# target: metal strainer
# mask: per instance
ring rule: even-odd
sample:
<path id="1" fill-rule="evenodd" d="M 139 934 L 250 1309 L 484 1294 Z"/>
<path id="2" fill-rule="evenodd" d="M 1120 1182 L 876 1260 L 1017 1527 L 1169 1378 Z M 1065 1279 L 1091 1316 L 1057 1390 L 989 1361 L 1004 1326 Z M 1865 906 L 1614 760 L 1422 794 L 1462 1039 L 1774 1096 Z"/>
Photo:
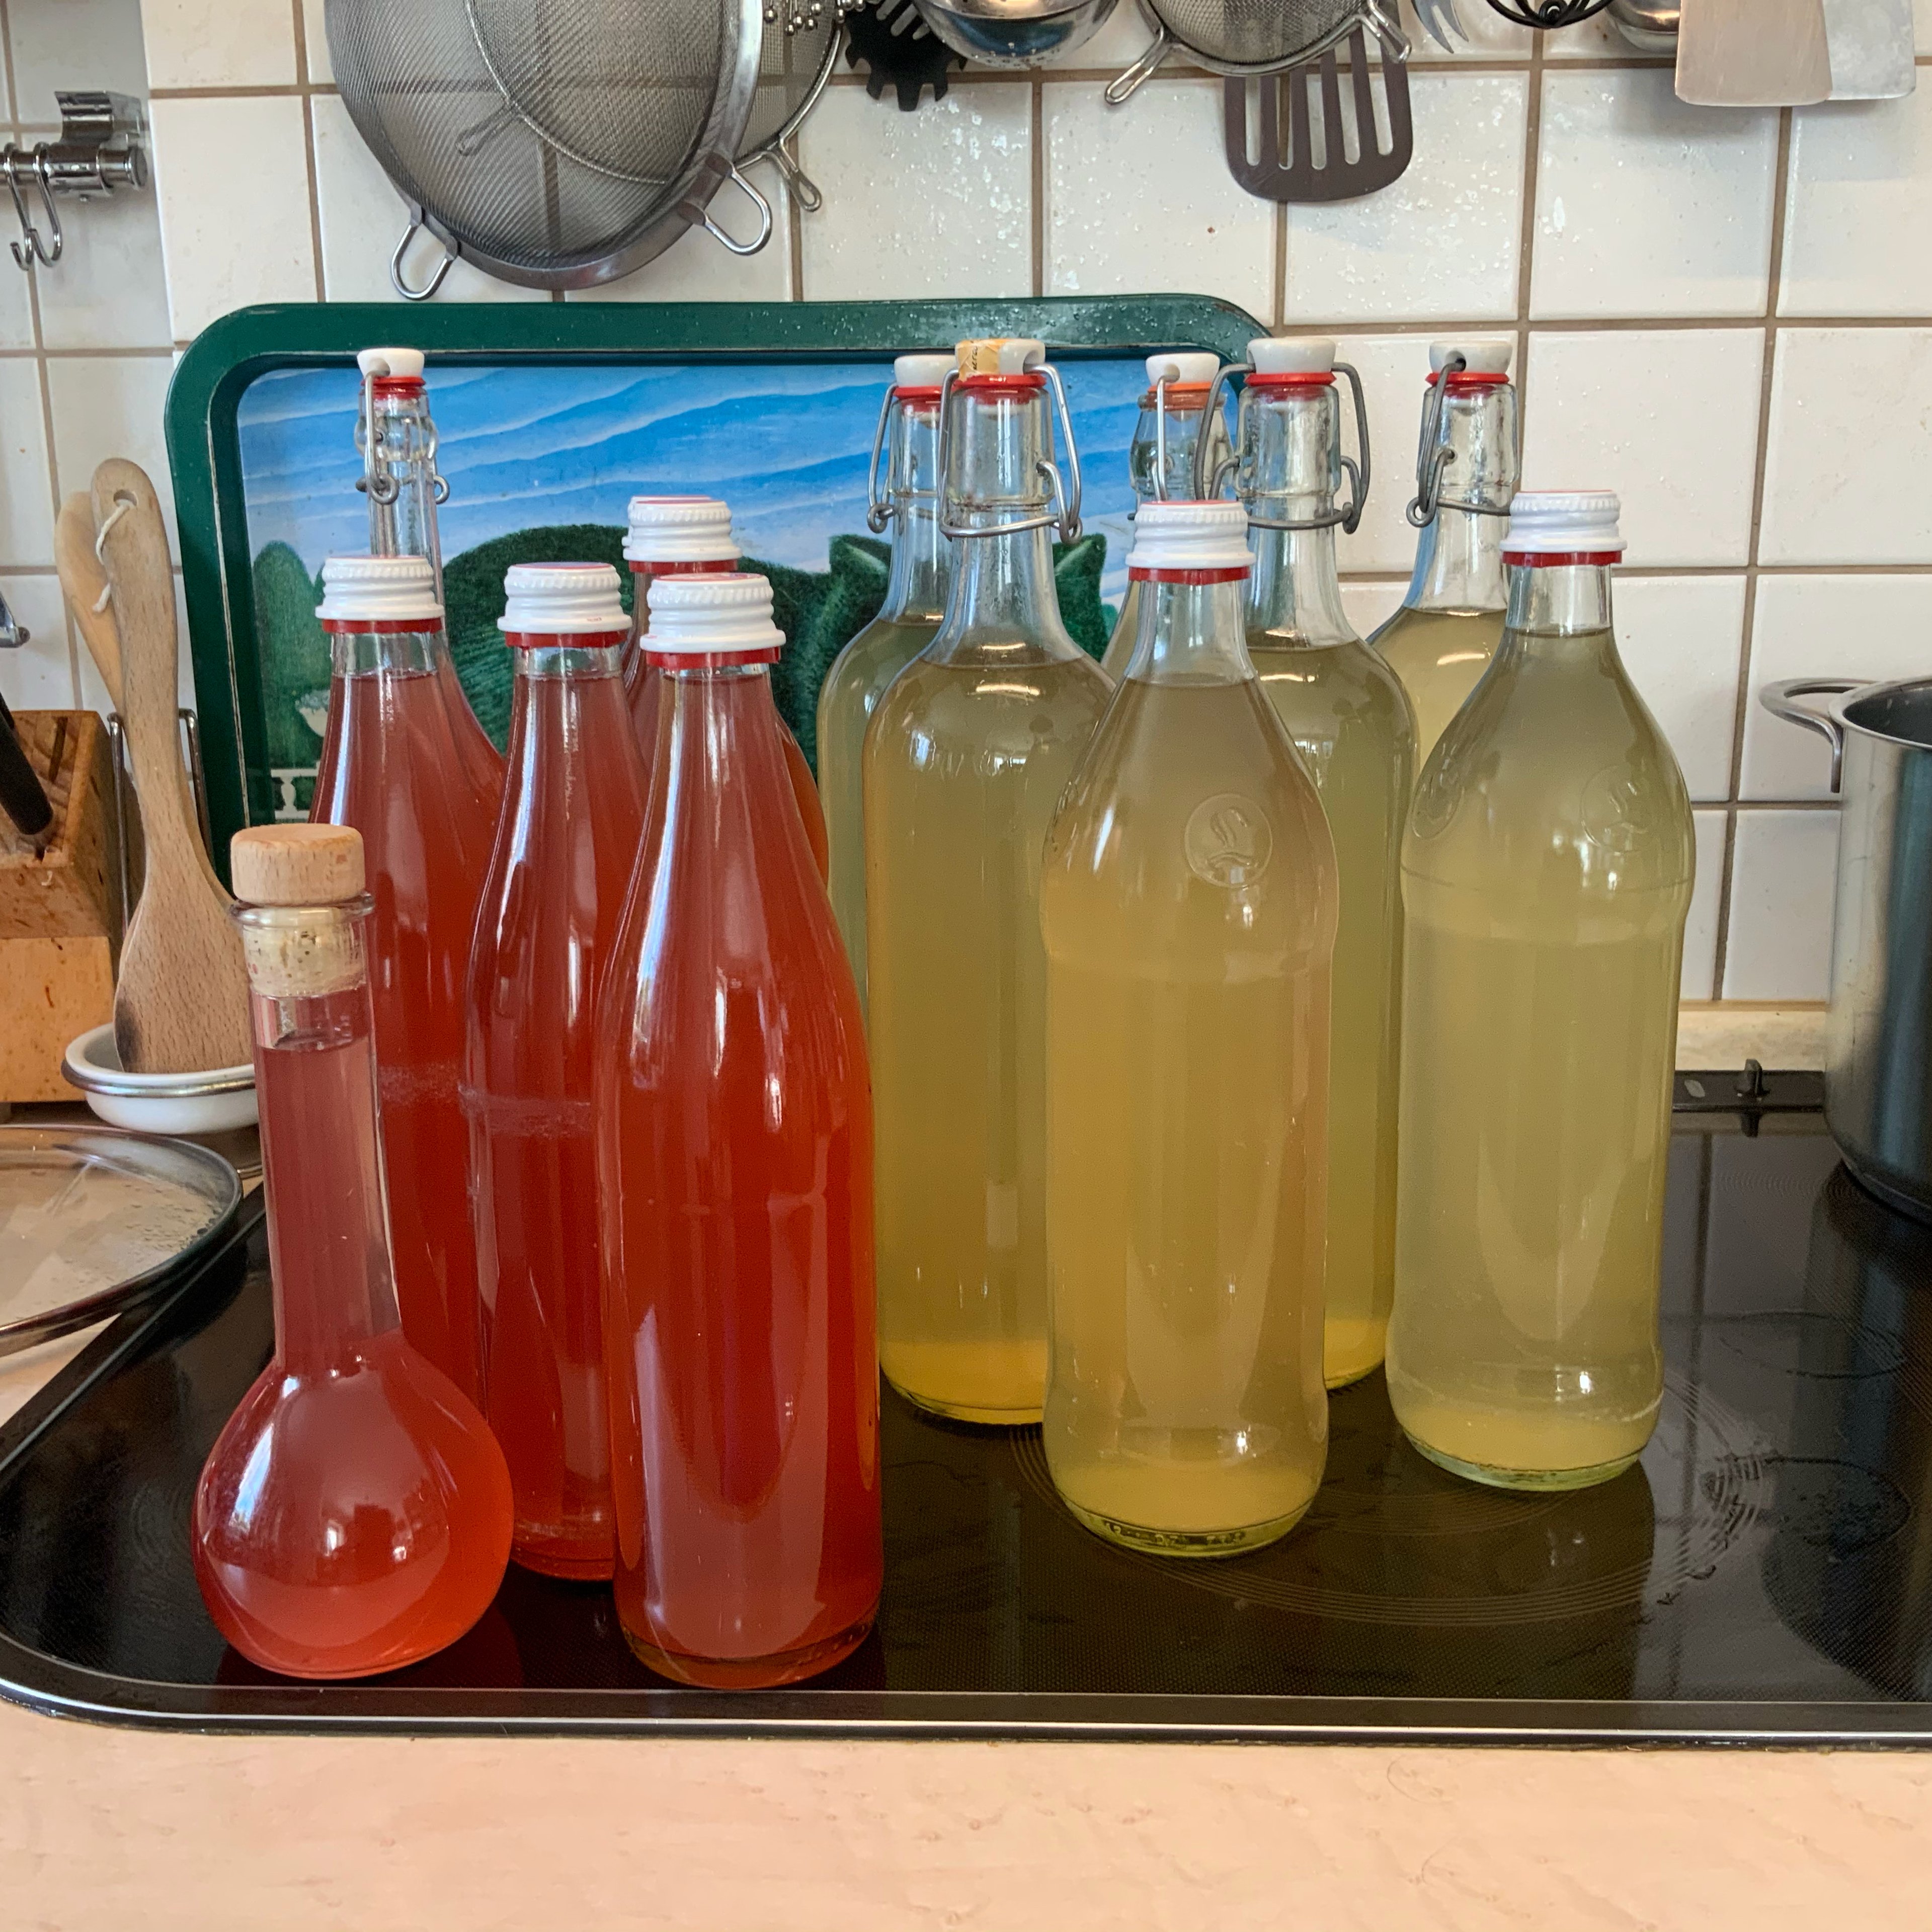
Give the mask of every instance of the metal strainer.
<path id="1" fill-rule="evenodd" d="M 658 255 L 690 225 L 702 226 L 734 254 L 755 253 L 772 232 L 771 205 L 741 172 L 742 163 L 770 154 L 812 104 L 836 49 L 838 0 L 328 0 L 327 25 L 337 84 L 357 128 L 409 205 L 411 220 L 390 262 L 398 293 L 417 300 L 434 293 L 456 258 L 518 284 L 556 288 L 590 286 L 623 276 Z M 707 211 L 712 196 L 729 179 L 757 208 L 758 232 L 742 242 L 727 233 Z M 422 228 L 442 242 L 446 257 L 426 286 L 411 286 L 404 277 L 404 252 Z"/>
<path id="2" fill-rule="evenodd" d="M 1115 106 L 1129 99 L 1175 49 L 1213 71 L 1234 77 L 1265 74 L 1303 64 L 1329 50 L 1359 26 L 1372 31 L 1390 52 L 1406 55 L 1408 45 L 1394 17 L 1394 0 L 1138 0 L 1142 10 L 1154 31 L 1154 38 L 1142 56 L 1106 88 L 1105 99 Z"/>

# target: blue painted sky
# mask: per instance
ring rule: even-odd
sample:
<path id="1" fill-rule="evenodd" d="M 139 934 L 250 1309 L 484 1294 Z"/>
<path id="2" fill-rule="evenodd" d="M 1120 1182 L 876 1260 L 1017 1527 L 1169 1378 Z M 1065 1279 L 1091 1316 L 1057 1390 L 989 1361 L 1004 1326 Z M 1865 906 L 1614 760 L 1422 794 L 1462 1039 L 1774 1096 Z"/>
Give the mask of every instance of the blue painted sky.
<path id="1" fill-rule="evenodd" d="M 806 568 L 824 568 L 832 536 L 864 533 L 865 475 L 889 364 L 815 363 L 461 367 L 440 369 L 428 370 L 449 500 L 440 514 L 446 556 L 518 528 L 570 520 L 621 524 L 632 494 L 691 493 L 719 496 L 731 503 L 738 541 L 757 556 Z M 244 395 L 238 418 L 252 550 L 283 540 L 314 571 L 329 552 L 366 548 L 366 507 L 354 486 L 360 468 L 353 442 L 357 380 L 352 368 L 280 370 L 258 378 Z M 1104 596 L 1117 602 L 1124 589 L 1129 512 L 1128 449 L 1145 376 L 1139 361 L 1070 362 L 1064 368 L 1084 477 L 1084 525 L 1108 536 Z"/>

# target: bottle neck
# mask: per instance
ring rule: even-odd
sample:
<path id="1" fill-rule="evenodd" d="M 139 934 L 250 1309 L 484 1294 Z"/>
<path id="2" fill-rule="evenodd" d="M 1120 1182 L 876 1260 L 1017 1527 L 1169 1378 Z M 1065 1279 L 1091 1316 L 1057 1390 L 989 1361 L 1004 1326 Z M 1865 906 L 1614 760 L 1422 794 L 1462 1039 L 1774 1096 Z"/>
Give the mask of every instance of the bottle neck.
<path id="1" fill-rule="evenodd" d="M 1252 383 L 1244 393 L 1237 493 L 1254 523 L 1250 532 L 1255 562 L 1248 589 L 1246 626 L 1254 640 L 1276 647 L 1324 647 L 1352 640 L 1356 634 L 1342 604 L 1334 525 L 1321 523 L 1334 512 L 1341 475 L 1340 398 L 1333 382 L 1272 388 Z"/>
<path id="2" fill-rule="evenodd" d="M 374 674 L 424 675 L 436 673 L 448 659 L 448 649 L 445 633 L 439 628 L 406 631 L 352 631 L 338 629 L 331 632 L 333 674 L 338 677 Z"/>
<path id="3" fill-rule="evenodd" d="M 1156 575 L 1138 578 L 1138 619 L 1133 650 L 1125 675 L 1127 680 L 1157 685 L 1224 685 L 1251 680 L 1256 676 L 1244 637 L 1244 572 L 1221 581 L 1196 584 Z"/>
<path id="4" fill-rule="evenodd" d="M 952 573 L 952 547 L 940 531 L 938 511 L 938 408 L 936 403 L 920 400 L 894 403 L 890 428 L 889 488 L 892 508 L 890 578 L 880 618 L 887 621 L 938 621 L 946 610 Z"/>
<path id="5" fill-rule="evenodd" d="M 628 566 L 633 585 L 630 642 L 632 646 L 640 644 L 648 628 L 650 588 L 658 578 L 732 574 L 737 569 L 739 560 L 735 556 L 728 559 L 670 561 L 632 560 Z"/>
<path id="6" fill-rule="evenodd" d="M 1137 502 L 1191 500 L 1196 494 L 1194 474 L 1196 452 L 1205 419 L 1205 391 L 1177 400 L 1172 388 L 1166 394 L 1165 440 L 1166 458 L 1165 470 L 1161 466 L 1161 427 L 1155 392 L 1144 394 L 1130 452 L 1130 478 Z M 1208 481 L 1228 453 L 1227 438 L 1218 411 L 1209 441 Z"/>
<path id="7" fill-rule="evenodd" d="M 347 904 L 314 908 L 237 907 L 250 984 L 256 1079 L 261 1104 L 265 1182 L 269 1204 L 277 1360 L 289 1373 L 311 1376 L 352 1366 L 366 1342 L 398 1326 L 388 1251 L 384 1175 L 376 1138 L 376 1075 L 364 926 L 372 903 L 366 896 Z"/>
<path id="8" fill-rule="evenodd" d="M 1612 661 L 1617 658 L 1612 621 L 1610 566 L 1598 561 L 1510 566 L 1507 622 L 1498 657 L 1518 661 L 1587 659 Z"/>
<path id="9" fill-rule="evenodd" d="M 1432 461 L 1431 451 L 1448 450 L 1453 459 L 1442 466 L 1436 488 L 1439 496 L 1486 506 L 1489 514 L 1443 503 L 1419 534 L 1414 568 L 1406 604 L 1422 610 L 1497 611 L 1506 608 L 1509 590 L 1501 551 L 1518 472 L 1516 390 L 1509 383 L 1451 384 L 1444 394 L 1434 438 L 1421 460 Z"/>
<path id="10" fill-rule="evenodd" d="M 618 676 L 622 668 L 623 652 L 620 644 L 588 643 L 583 644 L 519 645 L 511 652 L 514 674 L 519 686 L 526 683 L 568 680 L 587 681 Z"/>
<path id="11" fill-rule="evenodd" d="M 378 448 L 370 470 L 394 485 L 394 496 L 386 502 L 377 491 L 370 491 L 370 548 L 375 555 L 424 555 L 431 562 L 439 600 L 442 595 L 442 569 L 436 506 L 436 434 L 425 396 L 419 386 L 412 392 L 376 392 L 372 400 Z"/>
<path id="12" fill-rule="evenodd" d="M 1024 379 L 982 379 L 986 388 L 956 386 L 952 397 L 946 483 L 943 505 L 946 521 L 974 534 L 956 538 L 953 574 L 944 621 L 927 654 L 940 662 L 980 655 L 1005 662 L 1071 659 L 1082 655 L 1060 620 L 1054 579 L 1050 525 L 1016 531 L 1003 527 L 1021 519 L 1046 515 L 1052 501 L 1046 478 L 1052 452 L 1046 386 L 1028 386 Z"/>

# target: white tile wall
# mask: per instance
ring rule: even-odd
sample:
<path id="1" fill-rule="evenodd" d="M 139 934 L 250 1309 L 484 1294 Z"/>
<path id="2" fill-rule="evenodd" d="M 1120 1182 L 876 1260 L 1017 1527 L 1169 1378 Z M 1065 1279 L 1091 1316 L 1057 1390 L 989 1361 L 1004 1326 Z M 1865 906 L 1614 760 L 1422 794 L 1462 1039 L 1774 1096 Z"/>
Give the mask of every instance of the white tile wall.
<path id="1" fill-rule="evenodd" d="M 1762 560 L 1774 564 L 1932 564 L 1932 328 L 1843 329 L 1792 328 L 1779 331 L 1771 392 L 1762 538 Z"/>
<path id="2" fill-rule="evenodd" d="M 1347 608 L 1366 633 L 1400 598 L 1414 542 L 1402 514 L 1429 338 L 1504 328 L 1522 342 L 1527 483 L 1612 483 L 1624 494 L 1630 553 L 1618 603 L 1625 656 L 1697 799 L 1700 881 L 1685 950 L 1686 997 L 1792 999 L 1821 994 L 1835 815 L 1821 800 L 1822 749 L 1746 704 L 1737 736 L 1740 691 L 1802 672 L 1932 670 L 1932 88 L 1910 101 L 1737 116 L 1690 109 L 1602 25 L 1536 38 L 1465 0 L 1466 49 L 1416 49 L 1417 162 L 1396 187 L 1354 203 L 1280 210 L 1235 189 L 1224 166 L 1219 83 L 1177 62 L 1120 111 L 1100 105 L 1098 82 L 1141 51 L 1145 27 L 1127 0 L 1099 34 L 1038 76 L 968 74 L 940 106 L 904 116 L 842 72 L 801 137 L 802 158 L 826 196 L 817 216 L 780 207 L 773 244 L 743 261 L 698 235 L 594 298 L 782 300 L 1172 290 L 1222 296 L 1273 328 L 1336 334 L 1366 378 L 1376 435 L 1376 482 L 1361 532 L 1341 545 Z M 243 302 L 383 298 L 402 206 L 355 134 L 330 81 L 324 0 L 0 0 L 19 105 L 0 109 L 48 127 L 56 84 L 154 85 L 158 194 L 76 212 L 62 268 L 0 280 L 0 586 L 46 641 L 0 670 L 0 686 L 98 693 L 68 638 L 49 571 L 51 506 L 111 448 L 157 464 L 166 349 Z M 459 268 L 438 299 L 545 299 Z M 1932 0 L 1918 0 L 1922 52 L 1932 55 Z M 749 214 L 726 194 L 716 212 L 736 231 Z"/>
<path id="3" fill-rule="evenodd" d="M 1114 110 L 1092 82 L 1054 84 L 1045 90 L 1046 293 L 1103 295 L 1180 285 L 1224 298 L 1261 316 L 1273 310 L 1276 211 L 1238 187 L 1225 165 L 1220 82 L 1186 79 L 1170 82 Z"/>
<path id="4" fill-rule="evenodd" d="M 1774 112 L 1735 112 L 1690 106 L 1677 100 L 1667 68 L 1551 73 L 1544 86 L 1531 315 L 1538 317 L 1759 316 L 1765 308 L 1769 271 L 1779 117 Z"/>
<path id="5" fill-rule="evenodd" d="M 1846 678 L 1861 682 L 1932 675 L 1932 576 L 1797 575 L 1767 577 L 1759 584 L 1749 674 L 1739 796 L 1754 801 L 1822 800 L 1829 796 L 1829 746 L 1818 734 L 1774 717 L 1763 709 L 1760 694 L 1771 682 L 1797 678 Z M 1827 700 L 1807 700 L 1815 709 Z"/>
<path id="6" fill-rule="evenodd" d="M 1025 294 L 1032 288 L 1032 94 L 1027 86 L 956 84 L 944 100 L 904 116 L 887 100 L 875 104 L 858 87 L 831 88 L 800 134 L 800 163 L 824 196 L 825 207 L 804 229 L 803 294 L 813 300 Z M 735 218 L 721 206 L 721 220 Z"/>
<path id="7" fill-rule="evenodd" d="M 170 370 L 172 328 L 166 298 L 157 196 L 124 190 L 104 199 L 60 202 L 64 246 L 58 262 L 22 275 L 0 255 L 0 589 L 32 640 L 21 652 L 0 653 L 0 690 L 11 704 L 36 707 L 106 706 L 106 699 L 71 631 L 52 563 L 52 508 L 62 489 L 86 488 L 95 464 L 107 455 L 132 456 L 154 475 L 171 516 L 160 406 Z M 148 92 L 140 0 L 0 0 L 0 72 L 11 64 L 20 118 L 0 125 L 0 136 L 30 142 L 56 130 L 56 89 L 100 86 L 143 97 Z M 0 114 L 9 97 L 0 84 Z"/>
<path id="8" fill-rule="evenodd" d="M 1417 74 L 1411 82 L 1417 161 L 1393 186 L 1360 200 L 1289 208 L 1286 217 L 1286 321 L 1504 319 L 1516 314 L 1528 78 L 1524 73 L 1478 75 L 1442 71 Z"/>
<path id="9" fill-rule="evenodd" d="M 1737 815 L 1727 947 L 1720 996 L 1729 1000 L 1822 1000 L 1828 992 L 1830 919 L 1836 867 L 1837 814 L 1831 811 L 1753 810 Z"/>
<path id="10" fill-rule="evenodd" d="M 1623 527 L 1631 568 L 1691 565 L 1742 566 L 1748 560 L 1764 337 L 1760 328 L 1671 331 L 1628 330 L 1534 334 L 1526 375 L 1522 486 L 1534 489 L 1616 488 L 1624 498 Z"/>

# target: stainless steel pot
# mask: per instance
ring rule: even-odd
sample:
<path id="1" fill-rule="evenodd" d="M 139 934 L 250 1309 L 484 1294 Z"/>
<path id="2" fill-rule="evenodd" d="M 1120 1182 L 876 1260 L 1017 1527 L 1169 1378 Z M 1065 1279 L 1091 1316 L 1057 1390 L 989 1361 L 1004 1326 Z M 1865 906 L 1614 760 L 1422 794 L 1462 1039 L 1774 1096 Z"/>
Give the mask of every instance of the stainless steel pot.
<path id="1" fill-rule="evenodd" d="M 914 0 L 919 14 L 934 35 L 954 51 L 985 65 L 1034 67 L 1081 45 L 1109 17 L 1117 0 Z"/>
<path id="2" fill-rule="evenodd" d="M 1932 1220 L 1932 677 L 1882 684 L 1842 678 L 1788 680 L 1766 686 L 1760 700 L 1774 715 L 1821 734 L 1832 746 L 1832 786 L 1841 798 L 1826 1078 L 1827 1124 L 1856 1174 L 1874 1192 L 1919 1219 Z M 1814 709 L 1797 700 L 1828 697 L 1832 703 Z"/>

